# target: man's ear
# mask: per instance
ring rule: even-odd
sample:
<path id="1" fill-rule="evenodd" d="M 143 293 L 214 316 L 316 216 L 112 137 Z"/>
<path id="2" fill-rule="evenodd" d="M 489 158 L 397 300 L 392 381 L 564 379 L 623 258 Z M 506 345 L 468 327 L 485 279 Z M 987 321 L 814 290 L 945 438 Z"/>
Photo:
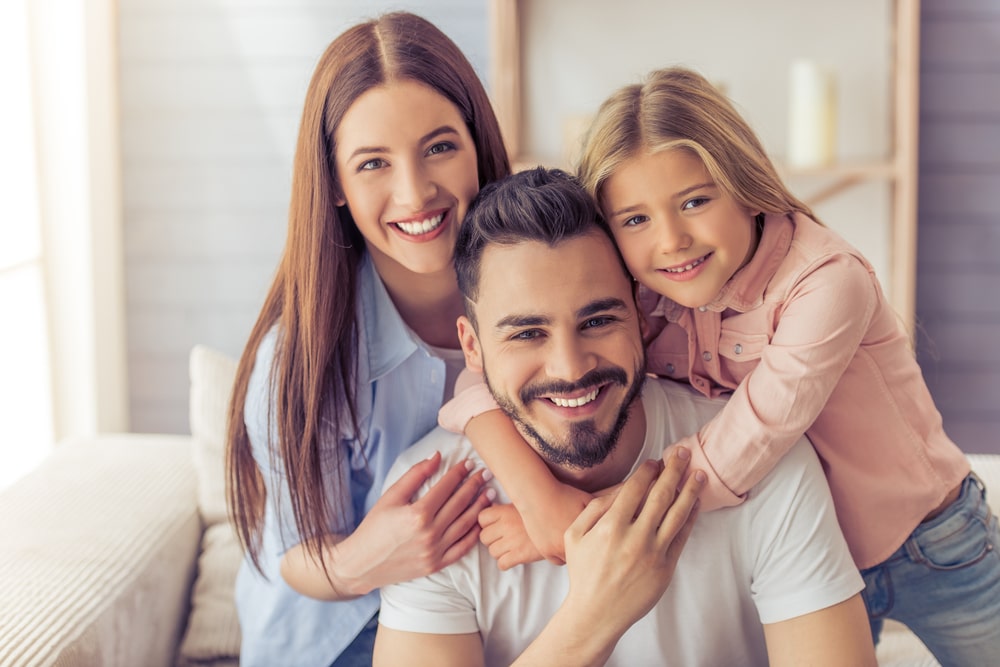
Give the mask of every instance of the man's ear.
<path id="1" fill-rule="evenodd" d="M 481 347 L 475 330 L 470 320 L 465 316 L 460 316 L 457 321 L 457 328 L 460 344 L 465 357 L 466 366 L 469 370 L 480 373 L 483 373 L 483 368 Z"/>

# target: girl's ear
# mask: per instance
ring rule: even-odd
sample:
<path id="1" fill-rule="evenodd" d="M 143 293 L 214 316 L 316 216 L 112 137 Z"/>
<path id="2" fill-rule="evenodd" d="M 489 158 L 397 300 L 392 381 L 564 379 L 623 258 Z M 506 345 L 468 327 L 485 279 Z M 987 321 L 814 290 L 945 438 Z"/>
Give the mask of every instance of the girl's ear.
<path id="1" fill-rule="evenodd" d="M 470 320 L 465 316 L 460 316 L 457 321 L 457 328 L 460 344 L 465 357 L 466 367 L 470 370 L 479 373 L 483 372 L 482 354 L 480 344 L 474 328 Z"/>
<path id="2" fill-rule="evenodd" d="M 340 186 L 335 186 L 333 194 L 333 201 L 336 207 L 340 207 L 346 205 L 347 202 L 339 187 Z"/>

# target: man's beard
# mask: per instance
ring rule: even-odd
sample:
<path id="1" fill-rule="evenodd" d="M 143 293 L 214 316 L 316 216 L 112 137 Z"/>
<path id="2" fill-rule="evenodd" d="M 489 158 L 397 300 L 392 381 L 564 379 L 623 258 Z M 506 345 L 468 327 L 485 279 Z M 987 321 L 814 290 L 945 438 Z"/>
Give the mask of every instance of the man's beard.
<path id="1" fill-rule="evenodd" d="M 604 432 L 600 431 L 594 419 L 571 422 L 566 442 L 559 444 L 547 440 L 532 426 L 527 417 L 508 397 L 498 393 L 490 383 L 488 375 L 484 369 L 484 379 L 491 393 L 502 411 L 510 417 L 524 434 L 531 439 L 542 457 L 551 464 L 583 469 L 591 468 L 603 462 L 614 449 L 629 418 L 630 408 L 641 392 L 646 377 L 644 361 L 639 363 L 630 386 L 625 371 L 619 367 L 593 370 L 574 383 L 558 382 L 525 386 L 519 392 L 520 404 L 525 406 L 538 397 L 548 394 L 564 394 L 592 388 L 607 383 L 617 384 L 628 389 L 619 408 L 619 412 L 611 428 Z"/>

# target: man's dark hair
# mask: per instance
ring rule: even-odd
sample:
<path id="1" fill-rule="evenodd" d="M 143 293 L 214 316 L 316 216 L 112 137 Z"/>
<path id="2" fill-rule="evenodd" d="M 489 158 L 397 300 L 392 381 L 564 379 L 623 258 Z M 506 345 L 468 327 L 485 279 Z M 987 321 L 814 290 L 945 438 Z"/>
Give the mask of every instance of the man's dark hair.
<path id="1" fill-rule="evenodd" d="M 575 178 L 562 170 L 537 167 L 514 174 L 484 186 L 467 212 L 456 242 L 454 261 L 459 288 L 466 300 L 466 310 L 473 322 L 472 304 L 478 297 L 481 261 L 484 250 L 491 244 L 512 245 L 528 241 L 538 241 L 550 246 L 601 229 L 613 241 L 594 202 Z M 627 269 L 622 261 L 622 270 L 628 275 Z"/>

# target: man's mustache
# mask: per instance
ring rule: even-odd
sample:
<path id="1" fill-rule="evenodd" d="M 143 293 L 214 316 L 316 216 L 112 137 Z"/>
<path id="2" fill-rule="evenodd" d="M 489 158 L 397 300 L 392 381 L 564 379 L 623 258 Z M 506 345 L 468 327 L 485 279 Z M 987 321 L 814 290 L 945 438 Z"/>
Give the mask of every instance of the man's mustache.
<path id="1" fill-rule="evenodd" d="M 564 394 L 592 388 L 609 383 L 615 383 L 625 386 L 629 383 L 626 372 L 621 367 L 610 367 L 591 370 L 575 382 L 554 381 L 547 383 L 527 386 L 522 388 L 519 393 L 520 400 L 524 404 L 547 394 Z"/>

